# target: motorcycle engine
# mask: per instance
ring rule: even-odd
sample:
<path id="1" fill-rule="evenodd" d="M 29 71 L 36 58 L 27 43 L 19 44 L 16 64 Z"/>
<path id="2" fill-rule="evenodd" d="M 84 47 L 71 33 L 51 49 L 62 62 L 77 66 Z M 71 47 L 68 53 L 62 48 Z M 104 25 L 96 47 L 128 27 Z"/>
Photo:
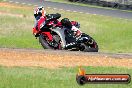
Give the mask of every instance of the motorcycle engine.
<path id="1" fill-rule="evenodd" d="M 57 35 L 53 35 L 53 39 L 58 43 L 60 42 L 60 37 Z"/>

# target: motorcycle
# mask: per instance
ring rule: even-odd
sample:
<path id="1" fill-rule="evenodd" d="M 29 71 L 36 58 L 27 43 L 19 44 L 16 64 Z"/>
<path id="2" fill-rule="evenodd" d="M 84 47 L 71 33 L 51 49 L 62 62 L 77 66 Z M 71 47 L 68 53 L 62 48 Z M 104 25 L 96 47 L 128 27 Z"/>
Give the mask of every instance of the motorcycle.
<path id="1" fill-rule="evenodd" d="M 73 26 L 73 28 L 77 30 L 75 34 L 75 31 L 69 29 L 63 26 L 59 26 L 55 24 L 59 21 L 57 20 L 61 17 L 51 17 L 54 19 L 51 19 L 49 23 L 46 25 L 49 26 L 48 31 L 45 32 L 44 30 L 44 32 L 42 31 L 39 36 L 39 41 L 41 45 L 42 45 L 44 49 L 51 49 L 66 50 L 77 51 L 92 52 L 98 52 L 98 46 L 96 42 L 92 37 L 85 33 L 82 33 L 79 29 L 79 27 Z M 51 42 L 49 38 L 52 38 L 52 42 Z M 49 37 L 49 34 L 53 35 Z"/>

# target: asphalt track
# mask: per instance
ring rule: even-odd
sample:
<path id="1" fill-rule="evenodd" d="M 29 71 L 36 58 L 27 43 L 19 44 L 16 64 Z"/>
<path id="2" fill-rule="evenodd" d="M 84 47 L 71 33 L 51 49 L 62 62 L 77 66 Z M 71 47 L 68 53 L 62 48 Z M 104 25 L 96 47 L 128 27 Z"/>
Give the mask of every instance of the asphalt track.
<path id="1" fill-rule="evenodd" d="M 132 12 L 129 12 L 116 9 L 118 10 L 114 10 L 102 8 L 89 7 L 76 5 L 67 4 L 54 2 L 39 0 L 5 0 L 3 1 L 8 1 L 14 3 L 18 3 L 32 5 L 38 5 L 38 6 L 42 5 L 46 7 L 49 7 L 57 9 L 61 9 L 74 12 L 86 13 L 87 14 L 102 15 L 114 17 L 126 19 L 132 19 Z"/>

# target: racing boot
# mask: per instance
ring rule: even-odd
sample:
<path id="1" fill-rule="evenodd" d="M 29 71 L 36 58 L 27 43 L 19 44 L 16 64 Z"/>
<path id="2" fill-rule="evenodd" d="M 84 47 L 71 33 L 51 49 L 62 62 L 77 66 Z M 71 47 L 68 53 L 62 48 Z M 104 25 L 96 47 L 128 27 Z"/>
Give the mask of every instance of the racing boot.
<path id="1" fill-rule="evenodd" d="M 77 42 L 78 43 L 83 43 L 89 41 L 89 38 L 85 37 L 82 37 L 78 39 Z"/>
<path id="2" fill-rule="evenodd" d="M 70 49 L 76 46 L 77 44 L 74 42 L 67 44 L 66 45 L 64 49 Z"/>

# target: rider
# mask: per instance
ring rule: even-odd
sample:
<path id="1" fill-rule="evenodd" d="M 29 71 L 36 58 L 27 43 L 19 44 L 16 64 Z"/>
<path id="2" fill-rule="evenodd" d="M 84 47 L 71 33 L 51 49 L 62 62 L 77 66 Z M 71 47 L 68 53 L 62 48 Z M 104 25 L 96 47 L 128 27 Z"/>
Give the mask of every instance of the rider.
<path id="1" fill-rule="evenodd" d="M 61 24 L 66 28 L 71 30 L 72 31 L 73 31 L 75 36 L 78 37 L 80 36 L 81 32 L 78 28 L 80 28 L 80 24 L 79 23 L 75 21 L 71 21 L 67 18 L 65 18 L 61 20 Z M 66 44 L 65 49 L 68 49 L 72 47 L 76 46 L 76 42 L 72 42 L 68 44 Z"/>
<path id="2" fill-rule="evenodd" d="M 71 21 L 67 18 L 64 18 L 60 21 L 62 22 L 60 23 L 68 29 L 73 30 L 71 31 L 75 32 L 75 34 L 74 32 L 75 36 L 79 36 L 79 35 L 81 31 L 77 28 L 80 28 L 80 24 L 79 23 L 75 21 Z"/>
<path id="3" fill-rule="evenodd" d="M 46 25 L 44 23 L 46 20 L 46 11 L 43 6 L 41 6 L 34 9 L 34 10 L 35 24 L 33 29 L 33 33 L 35 36 L 36 37 L 37 37 L 40 31 L 40 25 L 43 25 L 41 26 Z"/>
<path id="4" fill-rule="evenodd" d="M 44 30 L 48 30 L 46 28 L 46 24 L 50 21 L 47 21 L 51 19 L 47 19 L 46 15 L 46 11 L 43 6 L 41 6 L 36 8 L 35 8 L 34 12 L 34 16 L 36 20 L 35 25 L 33 29 L 33 35 L 34 33 L 35 37 L 38 37 L 40 33 Z M 61 20 L 62 21 L 57 23 L 62 26 L 62 25 L 66 27 L 70 27 L 67 29 L 70 29 L 76 32 L 76 35 L 81 34 L 79 32 L 81 31 L 76 30 L 75 26 L 79 28 L 80 26 L 78 22 L 74 21 L 69 21 L 69 19 L 67 18 L 65 18 Z M 73 43 L 68 44 L 64 47 L 66 48 L 75 44 L 74 41 Z M 49 40 L 52 41 L 52 35 L 50 34 L 48 34 Z"/>
<path id="5" fill-rule="evenodd" d="M 52 36 L 48 31 L 47 33 L 48 29 L 49 26 L 47 26 L 47 22 L 48 24 L 52 18 L 53 20 L 53 16 L 50 15 L 50 14 L 46 15 L 46 11 L 43 6 L 41 6 L 36 8 L 35 8 L 34 12 L 34 16 L 36 20 L 35 21 L 35 25 L 33 29 L 33 35 L 34 33 L 35 37 L 38 37 L 41 32 L 44 31 L 45 31 L 45 33 L 48 37 L 50 42 L 51 40 L 52 42 Z M 56 15 L 54 16 L 58 17 L 61 15 L 57 13 L 58 14 L 53 14 L 51 15 Z M 59 23 L 58 25 L 60 25 Z"/>

